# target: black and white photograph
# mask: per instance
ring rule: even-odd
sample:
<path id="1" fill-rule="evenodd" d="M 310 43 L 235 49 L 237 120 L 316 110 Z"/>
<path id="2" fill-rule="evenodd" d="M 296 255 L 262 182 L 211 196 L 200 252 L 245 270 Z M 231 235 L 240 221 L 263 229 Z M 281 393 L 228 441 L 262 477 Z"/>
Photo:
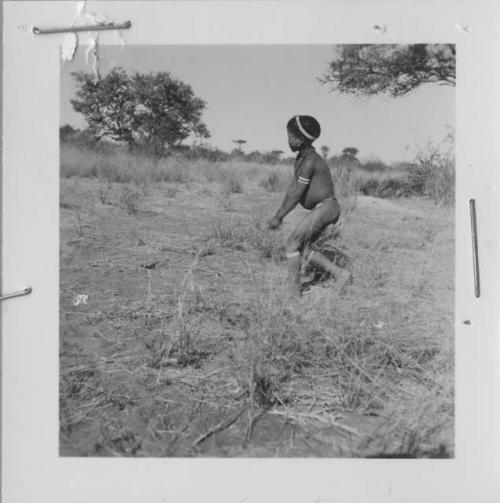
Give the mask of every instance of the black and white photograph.
<path id="1" fill-rule="evenodd" d="M 311 45 L 105 45 L 80 49 L 73 60 L 62 63 L 60 75 L 59 360 L 59 455 L 76 457 L 453 458 L 455 454 L 454 414 L 455 178 L 455 43 L 388 44 Z"/>
<path id="2" fill-rule="evenodd" d="M 274 0 L 6 1 L 2 5 L 1 205 L 2 499 L 8 503 L 169 502 L 267 503 L 456 502 L 497 503 L 500 492 L 500 407 L 498 298 L 500 294 L 500 145 L 499 3 L 485 1 Z"/>

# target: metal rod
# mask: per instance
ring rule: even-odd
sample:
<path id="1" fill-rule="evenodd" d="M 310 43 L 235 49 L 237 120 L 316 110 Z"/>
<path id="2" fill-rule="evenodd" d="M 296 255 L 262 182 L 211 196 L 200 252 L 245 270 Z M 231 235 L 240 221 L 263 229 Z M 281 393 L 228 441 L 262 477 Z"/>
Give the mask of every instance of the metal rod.
<path id="1" fill-rule="evenodd" d="M 32 287 L 28 287 L 21 291 L 15 292 L 1 296 L 0 297 L 0 301 L 16 297 L 18 297 L 30 294 L 32 291 Z"/>
<path id="2" fill-rule="evenodd" d="M 61 27 L 47 28 L 40 28 L 35 26 L 32 30 L 34 34 L 38 35 L 49 34 L 63 33 L 74 32 L 116 30 L 127 29 L 131 27 L 131 21 L 126 21 L 125 23 L 119 24 L 110 23 L 106 24 L 91 25 L 81 26 Z"/>
<path id="3" fill-rule="evenodd" d="M 471 198 L 469 202 L 470 207 L 471 225 L 472 234 L 473 260 L 474 284 L 475 297 L 480 297 L 480 277 L 479 273 L 478 250 L 477 225 L 476 213 L 475 200 Z"/>

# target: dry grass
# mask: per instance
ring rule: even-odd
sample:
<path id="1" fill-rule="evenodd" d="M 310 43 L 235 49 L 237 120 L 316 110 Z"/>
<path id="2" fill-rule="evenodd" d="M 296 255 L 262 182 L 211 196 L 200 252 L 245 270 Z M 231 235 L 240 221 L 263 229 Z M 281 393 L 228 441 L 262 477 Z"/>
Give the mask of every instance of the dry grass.
<path id="1" fill-rule="evenodd" d="M 180 155 L 176 155 L 162 159 L 147 157 L 131 153 L 124 150 L 96 152 L 69 144 L 63 143 L 61 147 L 60 162 L 60 173 L 63 178 L 79 177 L 84 178 L 95 178 L 112 183 L 133 183 L 140 185 L 162 182 L 178 184 L 188 184 L 194 180 L 204 179 L 208 182 L 219 183 L 224 191 L 231 193 L 242 193 L 245 182 L 255 186 L 259 180 L 260 184 L 267 179 L 273 186 L 272 190 L 282 188 L 288 177 L 291 169 L 287 166 L 281 165 L 270 167 L 260 164 L 241 161 L 213 162 L 201 159 L 193 161 L 189 161 Z"/>
<path id="2" fill-rule="evenodd" d="M 283 192 L 290 181 L 290 177 L 284 172 L 275 171 L 271 171 L 259 181 L 259 186 L 270 192 Z"/>
<path id="3" fill-rule="evenodd" d="M 246 219 L 239 217 L 219 217 L 212 220 L 210 224 L 210 228 L 207 238 L 211 244 L 235 250 L 244 251 L 248 251 L 253 250 L 258 251 L 261 257 L 278 262 L 284 258 L 284 245 L 280 236 L 276 233 L 266 228 L 264 220 L 261 216 L 255 216 L 254 218 Z"/>
<path id="4" fill-rule="evenodd" d="M 79 167 L 75 157 L 72 177 L 61 180 L 61 367 L 60 396 L 61 452 L 67 454 L 114 456 L 326 456 L 453 457 L 453 261 L 453 211 L 414 197 L 397 202 L 356 195 L 349 180 L 337 183 L 341 197 L 349 204 L 345 229 L 335 242 L 350 254 L 354 280 L 341 295 L 329 281 L 308 290 L 298 302 L 290 299 L 284 286 L 283 240 L 303 213 L 296 209 L 285 221 L 285 229 L 274 233 L 265 228 L 265 216 L 272 214 L 282 197 L 260 185 L 271 169 L 260 165 L 191 163 L 179 181 L 144 174 L 118 182 L 122 175 L 108 175 L 120 165 L 132 170 L 133 159 L 113 159 L 115 168 L 104 168 L 104 161 L 88 155 L 88 166 Z M 218 196 L 229 171 L 244 184 L 244 192 L 229 191 L 231 212 L 221 206 Z M 155 166 L 144 161 L 141 168 L 176 173 L 172 159 Z M 74 293 L 89 294 L 89 304 L 73 306 Z M 88 176 L 90 165 L 101 165 L 100 177 Z M 81 216 L 75 232 L 75 211 Z M 175 187 L 175 199 L 167 193 Z"/>
<path id="5" fill-rule="evenodd" d="M 356 184 L 361 194 L 382 198 L 392 198 L 407 197 L 412 194 L 409 184 L 409 175 L 407 171 L 394 168 L 389 168 L 384 171 L 376 171 L 370 172 L 358 170 L 354 175 Z"/>
<path id="6" fill-rule="evenodd" d="M 414 195 L 427 196 L 436 204 L 448 206 L 454 204 L 455 184 L 455 170 L 454 137 L 453 132 L 450 131 L 445 138 L 437 142 L 429 140 L 422 145 L 417 146 L 414 163 L 397 163 L 390 167 L 377 160 L 368 160 L 351 175 L 353 186 L 363 194 L 377 197 L 390 198 L 408 197 Z"/>

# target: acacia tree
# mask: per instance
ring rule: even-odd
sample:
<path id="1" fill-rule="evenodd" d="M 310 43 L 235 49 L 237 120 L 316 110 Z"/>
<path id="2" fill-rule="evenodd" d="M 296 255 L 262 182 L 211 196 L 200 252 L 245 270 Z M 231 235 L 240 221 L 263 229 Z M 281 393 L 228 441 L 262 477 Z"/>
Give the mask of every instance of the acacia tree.
<path id="1" fill-rule="evenodd" d="M 135 109 L 135 129 L 140 138 L 141 143 L 148 145 L 154 152 L 161 153 L 165 145 L 176 146 L 192 134 L 198 138 L 208 138 L 210 135 L 206 126 L 202 121 L 202 114 L 205 108 L 206 104 L 203 100 L 195 96 L 192 87 L 174 78 L 167 72 L 145 74 L 135 73 L 131 80 L 136 97 L 137 105 Z"/>
<path id="2" fill-rule="evenodd" d="M 105 77 L 95 81 L 94 75 L 83 72 L 72 73 L 78 86 L 75 99 L 71 101 L 75 111 L 82 113 L 88 122 L 90 131 L 97 138 L 108 137 L 118 141 L 124 141 L 130 146 L 141 144 L 148 146 L 154 154 L 163 154 L 167 146 L 175 146 L 192 134 L 199 138 L 209 138 L 208 129 L 201 119 L 206 103 L 195 95 L 190 86 L 173 77 L 167 72 L 141 74 L 137 72 L 130 76 L 122 68 L 112 69 Z"/>
<path id="3" fill-rule="evenodd" d="M 135 126 L 134 110 L 136 105 L 134 92 L 130 84 L 130 79 L 124 70 L 117 68 L 108 73 L 105 78 L 96 81 L 93 74 L 82 72 L 76 72 L 72 73 L 78 86 L 75 99 L 70 100 L 74 110 L 83 114 L 89 125 L 90 131 L 98 140 L 105 136 L 117 141 L 124 141 L 131 145 L 133 141 L 133 134 Z"/>
<path id="4" fill-rule="evenodd" d="M 349 157 L 354 158 L 358 154 L 359 150 L 355 147 L 347 147 L 342 150 L 342 156 L 345 157 Z"/>
<path id="5" fill-rule="evenodd" d="M 326 72 L 319 80 L 338 92 L 369 96 L 383 93 L 387 93 L 394 97 L 405 95 L 420 86 L 427 83 L 436 83 L 440 85 L 455 85 L 455 44 L 413 44 L 409 45 L 391 44 L 352 44 L 335 47 L 335 57 L 329 64 Z"/>
<path id="6" fill-rule="evenodd" d="M 234 142 L 237 146 L 236 149 L 238 152 L 242 152 L 242 149 L 243 145 L 247 143 L 247 141 L 243 139 L 235 139 L 237 140 L 233 140 L 233 144 Z"/>

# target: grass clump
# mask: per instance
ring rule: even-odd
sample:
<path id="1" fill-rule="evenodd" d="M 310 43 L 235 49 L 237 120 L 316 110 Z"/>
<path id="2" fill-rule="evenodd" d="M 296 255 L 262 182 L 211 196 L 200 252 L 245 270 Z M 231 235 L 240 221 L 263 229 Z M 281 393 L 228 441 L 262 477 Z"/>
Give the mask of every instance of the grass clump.
<path id="1" fill-rule="evenodd" d="M 412 192 L 430 197 L 436 204 L 449 205 L 454 204 L 455 184 L 455 162 L 452 147 L 449 145 L 450 139 L 440 144 L 429 142 L 422 148 L 418 152 L 415 163 L 411 166 L 408 172 L 408 184 Z"/>
<path id="2" fill-rule="evenodd" d="M 283 245 L 281 235 L 268 229 L 262 223 L 262 219 L 257 218 L 249 221 L 238 218 L 220 218 L 212 221 L 207 239 L 223 247 L 242 251 L 257 250 L 262 258 L 270 259 L 278 263 L 283 257 Z"/>
<path id="3" fill-rule="evenodd" d="M 222 192 L 226 195 L 243 193 L 243 181 L 240 176 L 233 172 L 228 172 L 221 183 L 222 187 Z"/>
<path id="4" fill-rule="evenodd" d="M 387 171 L 371 172 L 360 171 L 356 173 L 357 185 L 361 194 L 382 198 L 396 198 L 409 196 L 412 192 L 408 182 L 408 173 L 404 171 L 389 168 Z"/>
<path id="5" fill-rule="evenodd" d="M 173 315 L 163 322 L 159 344 L 154 348 L 149 348 L 152 350 L 149 364 L 153 368 L 159 368 L 173 365 L 182 367 L 189 366 L 199 366 L 206 353 L 199 346 L 199 325 L 196 315 L 199 311 L 203 311 L 204 299 L 203 295 L 195 280 L 195 275 L 200 257 L 197 255 L 186 272 L 173 307 Z"/>
<path id="6" fill-rule="evenodd" d="M 263 188 L 269 192 L 281 192 L 285 189 L 288 179 L 283 173 L 279 173 L 275 171 L 269 173 L 259 181 L 259 187 Z"/>
<path id="7" fill-rule="evenodd" d="M 273 264 L 269 264 L 264 272 L 260 272 L 247 279 L 247 291 L 249 295 L 245 303 L 240 306 L 240 311 L 248 317 L 248 322 L 245 327 L 245 336 L 243 345 L 235 356 L 234 365 L 235 378 L 246 392 L 250 407 L 265 409 L 290 403 L 295 399 L 289 384 L 298 376 L 302 376 L 304 369 L 310 365 L 313 360 L 313 350 L 306 323 L 291 307 L 291 300 L 283 277 L 279 269 Z"/>
<path id="8" fill-rule="evenodd" d="M 339 201 L 344 218 L 348 218 L 352 213 L 356 207 L 359 190 L 357 181 L 354 175 L 353 170 L 345 168 L 341 166 L 333 167 L 331 171 L 335 190 L 335 194 Z"/>
<path id="9" fill-rule="evenodd" d="M 141 198 L 141 193 L 138 188 L 132 185 L 122 185 L 119 200 L 119 206 L 125 210 L 128 215 L 137 215 L 139 208 L 139 202 Z"/>

